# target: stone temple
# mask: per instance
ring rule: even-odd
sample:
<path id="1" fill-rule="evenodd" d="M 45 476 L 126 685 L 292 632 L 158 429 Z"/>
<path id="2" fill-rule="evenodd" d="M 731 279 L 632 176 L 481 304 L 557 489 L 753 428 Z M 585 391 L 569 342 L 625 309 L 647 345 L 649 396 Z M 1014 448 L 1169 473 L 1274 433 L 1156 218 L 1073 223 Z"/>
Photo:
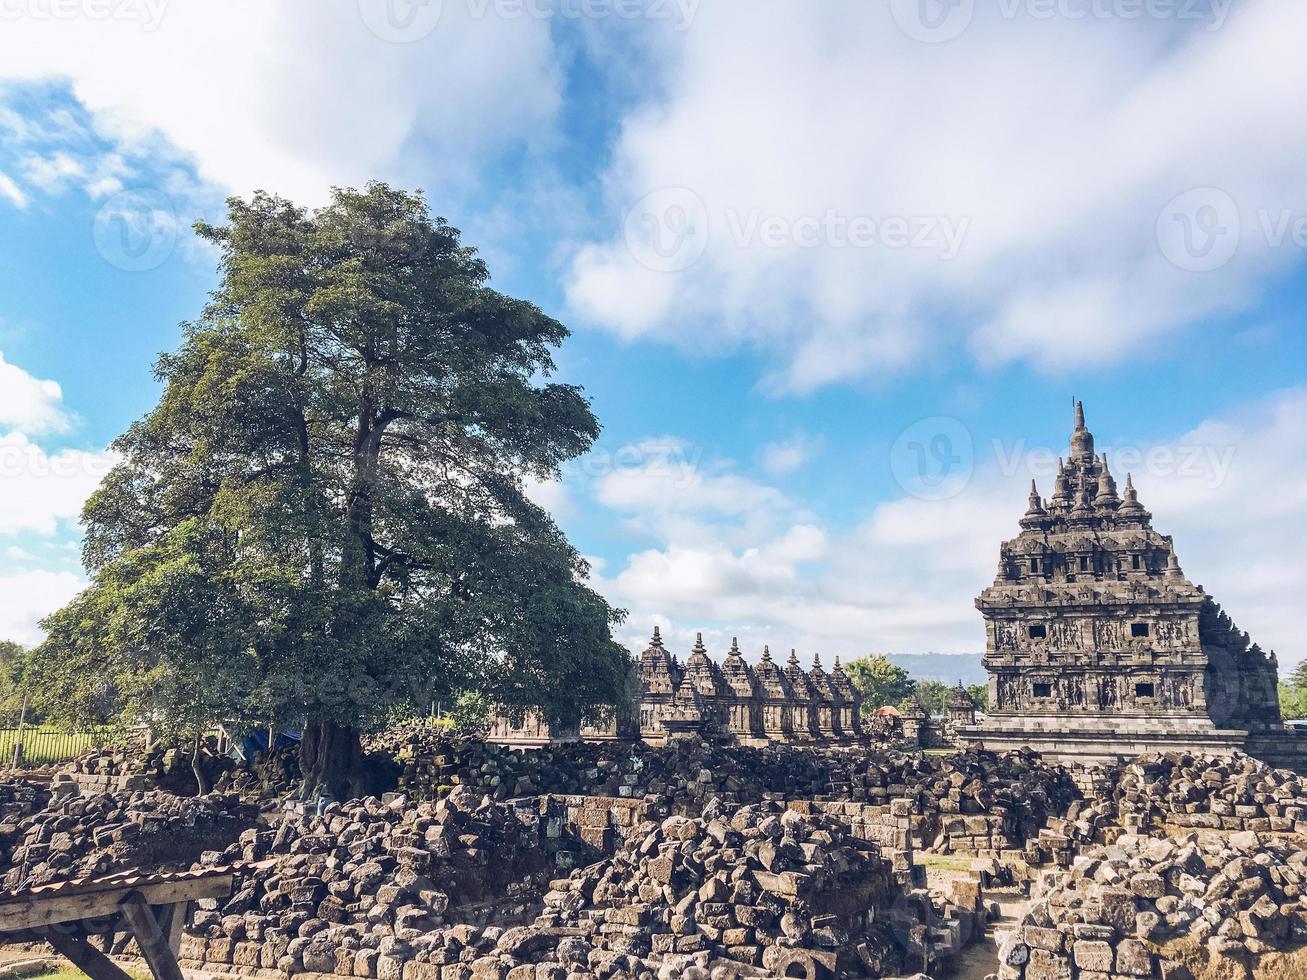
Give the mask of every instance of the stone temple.
<path id="1" fill-rule="evenodd" d="M 621 714 L 603 728 L 587 726 L 569 731 L 545 724 L 536 713 L 517 725 L 502 715 L 495 718 L 489 740 L 523 747 L 568 739 L 639 739 L 656 744 L 691 734 L 717 741 L 756 746 L 776 741 L 803 744 L 840 744 L 862 739 L 861 696 L 836 659 L 828 674 L 815 655 L 811 669 L 803 670 L 793 649 L 783 668 L 765 646 L 759 663 L 749 665 L 735 640 L 720 663 L 710 657 L 699 633 L 683 665 L 666 647 L 656 626 L 648 646 L 639 657 L 631 709 Z"/>
<path id="2" fill-rule="evenodd" d="M 1276 657 L 1250 641 L 1207 593 L 1184 576 L 1170 537 L 1153 530 L 1152 516 L 1139 501 L 1129 473 L 1120 492 L 1105 455 L 1097 455 L 1081 403 L 1077 403 L 1068 459 L 1060 461 L 1051 496 L 1042 499 L 1033 483 L 1019 535 L 1001 545 L 996 577 L 975 602 L 985 621 L 990 710 L 978 724 L 959 728 L 962 738 L 996 749 L 1026 746 L 1069 761 L 1110 761 L 1149 751 L 1181 750 L 1226 753 L 1239 748 L 1278 764 L 1300 765 L 1303 741 L 1282 722 L 1278 699 Z"/>

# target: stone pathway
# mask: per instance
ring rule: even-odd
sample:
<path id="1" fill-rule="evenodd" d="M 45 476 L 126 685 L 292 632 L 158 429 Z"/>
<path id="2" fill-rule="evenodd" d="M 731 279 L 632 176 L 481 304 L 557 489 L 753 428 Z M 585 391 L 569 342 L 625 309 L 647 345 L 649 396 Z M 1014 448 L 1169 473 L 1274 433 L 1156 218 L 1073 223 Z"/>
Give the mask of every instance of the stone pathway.
<path id="1" fill-rule="evenodd" d="M 955 969 L 949 976 L 949 980 L 989 980 L 998 974 L 998 932 L 1013 928 L 1024 913 L 1028 903 L 1026 896 L 1016 889 L 994 889 L 985 892 L 985 901 L 999 904 L 1000 918 L 987 924 L 985 934 L 981 939 L 965 948 L 956 960 Z"/>

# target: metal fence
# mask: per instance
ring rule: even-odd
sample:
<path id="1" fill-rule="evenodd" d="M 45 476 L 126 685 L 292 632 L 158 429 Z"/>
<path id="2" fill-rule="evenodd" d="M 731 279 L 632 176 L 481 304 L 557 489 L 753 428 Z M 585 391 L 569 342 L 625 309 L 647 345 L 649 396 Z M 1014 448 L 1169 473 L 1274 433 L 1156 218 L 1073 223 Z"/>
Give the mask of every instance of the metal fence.
<path id="1" fill-rule="evenodd" d="M 131 735 L 120 728 L 109 727 L 85 731 L 71 732 L 51 728 L 27 726 L 21 730 L 22 756 L 19 765 L 27 768 L 70 760 L 88 749 L 120 742 Z M 8 769 L 14 757 L 14 749 L 21 733 L 15 728 L 0 728 L 0 770 Z"/>

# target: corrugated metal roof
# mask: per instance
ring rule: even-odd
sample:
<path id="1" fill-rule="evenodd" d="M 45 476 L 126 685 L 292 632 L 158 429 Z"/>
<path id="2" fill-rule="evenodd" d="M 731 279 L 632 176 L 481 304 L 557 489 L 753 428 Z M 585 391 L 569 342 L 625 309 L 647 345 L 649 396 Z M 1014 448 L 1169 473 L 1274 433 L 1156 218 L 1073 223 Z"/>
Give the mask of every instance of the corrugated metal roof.
<path id="1" fill-rule="evenodd" d="M 168 872 L 144 872 L 138 869 L 125 871 L 103 876 L 90 876 L 54 882 L 10 892 L 0 892 L 0 906 L 13 902 L 123 888 L 137 888 L 150 885 L 178 881 L 203 880 L 207 878 L 240 873 L 271 866 L 273 861 L 256 862 L 237 862 L 227 865 L 209 868 L 198 868 Z"/>

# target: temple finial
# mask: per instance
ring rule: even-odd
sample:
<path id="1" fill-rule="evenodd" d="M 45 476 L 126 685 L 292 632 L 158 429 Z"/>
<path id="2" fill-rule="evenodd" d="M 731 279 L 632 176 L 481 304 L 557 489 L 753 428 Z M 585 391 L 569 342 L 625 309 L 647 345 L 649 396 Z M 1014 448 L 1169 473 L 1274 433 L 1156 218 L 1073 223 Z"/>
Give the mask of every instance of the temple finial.
<path id="1" fill-rule="evenodd" d="M 769 646 L 765 644 L 764 647 L 762 658 L 765 661 L 770 662 L 771 658 Z"/>
<path id="2" fill-rule="evenodd" d="M 1086 427 L 1082 402 L 1077 401 L 1075 411 L 1075 427 L 1071 436 L 1070 455 L 1072 463 L 1081 463 L 1091 461 L 1094 456 L 1094 440 L 1092 435 Z"/>

